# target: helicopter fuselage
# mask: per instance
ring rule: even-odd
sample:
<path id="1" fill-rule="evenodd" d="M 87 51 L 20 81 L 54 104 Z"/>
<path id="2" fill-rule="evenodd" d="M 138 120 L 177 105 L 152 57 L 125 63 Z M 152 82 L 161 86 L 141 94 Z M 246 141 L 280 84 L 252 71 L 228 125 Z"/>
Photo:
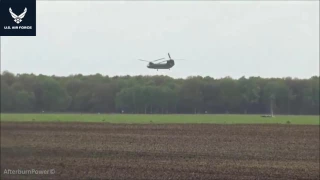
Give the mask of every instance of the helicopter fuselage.
<path id="1" fill-rule="evenodd" d="M 169 69 L 173 67 L 174 65 L 174 61 L 172 60 L 168 60 L 167 63 L 159 64 L 149 63 L 149 65 L 147 67 L 151 69 Z"/>

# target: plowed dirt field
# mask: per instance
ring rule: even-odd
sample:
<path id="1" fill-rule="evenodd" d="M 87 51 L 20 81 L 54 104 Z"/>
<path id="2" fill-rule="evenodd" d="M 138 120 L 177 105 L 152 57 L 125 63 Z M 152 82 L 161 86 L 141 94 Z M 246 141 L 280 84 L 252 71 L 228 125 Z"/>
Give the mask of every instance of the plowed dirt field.
<path id="1" fill-rule="evenodd" d="M 31 122 L 25 123 L 1 122 L 1 179 L 246 179 L 319 179 L 319 126 L 289 125 L 221 125 L 207 124 L 133 125 L 101 123 L 45 123 Z M 43 170 L 51 170 L 49 174 L 25 174 L 8 174 L 8 170 L 33 170 L 39 172 Z"/>

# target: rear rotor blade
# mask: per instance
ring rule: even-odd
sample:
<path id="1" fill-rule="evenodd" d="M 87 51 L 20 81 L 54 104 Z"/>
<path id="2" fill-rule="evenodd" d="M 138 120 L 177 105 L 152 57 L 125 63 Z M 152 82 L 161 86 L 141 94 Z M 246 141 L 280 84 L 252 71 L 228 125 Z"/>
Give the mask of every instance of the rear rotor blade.
<path id="1" fill-rule="evenodd" d="M 151 62 L 155 62 L 163 59 L 165 58 L 161 58 L 153 61 Z"/>
<path id="2" fill-rule="evenodd" d="M 150 62 L 150 61 L 139 59 L 137 59 L 141 61 Z"/>
<path id="3" fill-rule="evenodd" d="M 168 52 L 169 59 L 171 59 L 170 54 Z"/>
<path id="4" fill-rule="evenodd" d="M 156 63 L 159 64 L 163 62 L 164 62 L 168 61 L 166 60 Z"/>

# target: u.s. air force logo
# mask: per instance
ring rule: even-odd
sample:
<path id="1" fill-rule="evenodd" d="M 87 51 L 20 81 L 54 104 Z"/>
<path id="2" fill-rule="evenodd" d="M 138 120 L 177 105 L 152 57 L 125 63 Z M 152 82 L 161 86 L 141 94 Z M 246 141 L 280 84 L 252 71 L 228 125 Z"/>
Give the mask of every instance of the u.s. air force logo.
<path id="1" fill-rule="evenodd" d="M 14 17 L 14 20 L 18 25 L 21 21 L 22 23 L 22 20 L 26 14 L 27 10 L 27 8 L 24 9 L 24 12 L 19 15 L 17 15 L 14 13 L 13 12 L 10 6 L 9 11 L 11 15 L 13 19 Z"/>
<path id="2" fill-rule="evenodd" d="M 36 0 L 0 0 L 0 36 L 36 36 Z"/>

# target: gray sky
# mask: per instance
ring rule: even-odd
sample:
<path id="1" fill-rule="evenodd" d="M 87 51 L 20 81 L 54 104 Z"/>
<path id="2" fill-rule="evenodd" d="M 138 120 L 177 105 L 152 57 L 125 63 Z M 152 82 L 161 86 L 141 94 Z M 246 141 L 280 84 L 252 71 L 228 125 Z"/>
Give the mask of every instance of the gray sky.
<path id="1" fill-rule="evenodd" d="M 220 1 L 198 2 L 194 1 L 152 2 L 137 1 L 133 2 L 126 1 L 120 2 L 113 1 L 105 2 L 45 2 L 37 1 L 37 37 L 1 37 L 1 71 L 8 70 L 14 73 L 30 73 L 62 76 L 81 73 L 85 75 L 99 73 L 110 76 L 119 75 L 167 75 L 173 77 L 185 77 L 193 75 L 210 76 L 217 78 L 228 76 L 238 78 L 242 76 L 283 77 L 289 76 L 303 78 L 308 78 L 314 75 L 319 75 L 319 1 L 296 1 L 286 2 L 264 1 L 260 2 L 248 1 L 237 2 L 233 1 L 224 2 Z M 153 70 L 146 68 L 147 63 L 138 61 L 139 58 L 150 60 L 166 57 L 169 51 L 172 58 L 187 59 L 183 61 L 176 61 L 176 65 L 170 70 Z"/>

